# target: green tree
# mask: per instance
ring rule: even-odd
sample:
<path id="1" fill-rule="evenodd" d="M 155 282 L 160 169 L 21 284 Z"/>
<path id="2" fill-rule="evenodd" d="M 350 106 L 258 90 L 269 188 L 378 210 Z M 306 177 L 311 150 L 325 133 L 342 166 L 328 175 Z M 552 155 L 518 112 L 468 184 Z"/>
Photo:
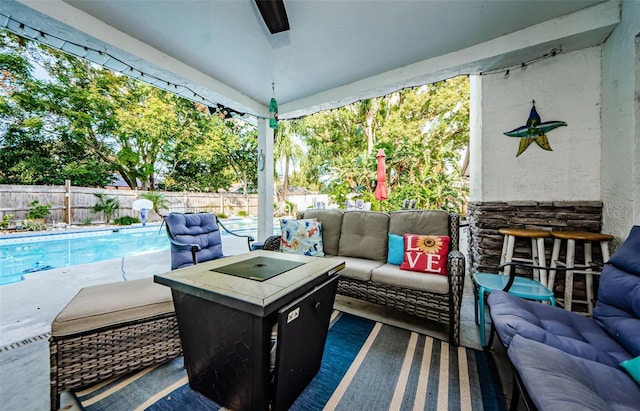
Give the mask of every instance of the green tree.
<path id="1" fill-rule="evenodd" d="M 229 190 L 233 182 L 241 182 L 245 192 L 254 192 L 257 185 L 256 151 L 257 145 L 257 132 L 255 127 L 239 121 L 226 121 L 217 116 L 211 116 L 206 112 L 195 119 L 200 132 L 173 144 L 166 154 L 164 160 L 168 168 L 165 180 L 165 188 L 169 190 L 187 189 L 194 191 L 215 192 L 220 189 Z"/>
<path id="2" fill-rule="evenodd" d="M 63 184 L 65 179 L 70 179 L 74 184 L 92 186 L 109 184 L 112 180 L 113 169 L 94 154 L 88 151 L 83 141 L 73 139 L 65 126 L 66 122 L 50 109 L 58 105 L 59 87 L 51 83 L 34 77 L 34 64 L 47 68 L 51 60 L 57 58 L 57 53 L 4 31 L 0 31 L 0 104 L 0 182 L 16 184 Z"/>
<path id="3" fill-rule="evenodd" d="M 416 199 L 418 207 L 460 211 L 466 200 L 468 190 L 460 162 L 469 142 L 469 84 L 465 76 L 438 83 L 405 90 L 375 99 L 365 100 L 337 109 L 312 115 L 304 119 L 300 129 L 309 150 L 301 166 L 308 180 L 322 180 L 322 190 L 331 194 L 336 202 L 343 203 L 349 195 L 356 195 L 367 201 L 372 201 L 376 183 L 376 151 L 380 148 L 385 150 L 388 175 L 389 199 L 383 203 L 386 209 L 400 209 L 404 199 Z"/>
<path id="4" fill-rule="evenodd" d="M 140 82 L 5 32 L 0 32 L 0 86 L 4 91 L 0 96 L 0 183 L 61 184 L 69 178 L 75 186 L 104 186 L 112 182 L 117 172 L 131 188 L 155 189 L 160 185 L 172 190 L 190 190 L 215 191 L 221 188 L 227 189 L 236 181 L 242 181 L 245 191 L 256 185 L 255 160 L 256 156 L 250 129 L 256 128 L 210 115 L 205 107 Z M 35 63 L 47 73 L 38 80 L 32 75 Z"/>
<path id="5" fill-rule="evenodd" d="M 284 168 L 282 179 L 281 191 L 279 194 L 279 201 L 286 201 L 286 197 L 289 190 L 289 182 L 291 169 L 304 155 L 304 151 L 297 142 L 298 136 L 301 126 L 299 121 L 287 121 L 282 123 L 282 127 L 277 128 L 276 141 L 274 147 L 274 160 L 283 162 Z"/>

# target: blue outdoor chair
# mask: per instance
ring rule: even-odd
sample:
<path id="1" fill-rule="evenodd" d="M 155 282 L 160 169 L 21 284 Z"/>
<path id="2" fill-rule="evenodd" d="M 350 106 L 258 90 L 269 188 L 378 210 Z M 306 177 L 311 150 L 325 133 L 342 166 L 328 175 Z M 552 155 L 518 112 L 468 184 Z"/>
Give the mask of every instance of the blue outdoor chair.
<path id="1" fill-rule="evenodd" d="M 171 243 L 171 266 L 172 270 L 223 257 L 222 242 L 220 228 L 234 236 L 247 238 L 248 249 L 254 240 L 252 236 L 236 234 L 230 231 L 223 225 L 215 214 L 205 212 L 192 214 L 170 213 L 164 220 L 168 236 Z"/>

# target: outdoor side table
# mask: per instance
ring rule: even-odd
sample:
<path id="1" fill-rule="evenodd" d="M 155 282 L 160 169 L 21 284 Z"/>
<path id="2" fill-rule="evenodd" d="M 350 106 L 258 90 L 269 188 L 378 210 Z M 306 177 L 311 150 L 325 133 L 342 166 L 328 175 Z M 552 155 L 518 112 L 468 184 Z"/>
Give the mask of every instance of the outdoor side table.
<path id="1" fill-rule="evenodd" d="M 477 273 L 473 274 L 474 286 L 477 290 L 475 294 L 476 300 L 476 322 L 479 316 L 480 337 L 480 344 L 484 347 L 486 343 L 485 328 L 485 293 L 489 293 L 494 290 L 503 290 L 507 284 L 510 277 L 507 275 L 488 273 Z M 512 285 L 508 292 L 518 297 L 531 300 L 543 301 L 547 301 L 555 307 L 556 303 L 553 293 L 545 286 L 539 282 L 525 277 L 520 277 L 516 276 Z"/>

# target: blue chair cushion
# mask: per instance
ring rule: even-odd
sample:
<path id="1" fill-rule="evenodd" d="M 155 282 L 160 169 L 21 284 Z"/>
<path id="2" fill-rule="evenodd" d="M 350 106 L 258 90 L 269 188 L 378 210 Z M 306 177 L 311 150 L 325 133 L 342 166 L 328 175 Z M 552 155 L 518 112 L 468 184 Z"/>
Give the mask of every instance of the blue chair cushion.
<path id="1" fill-rule="evenodd" d="M 609 260 L 609 263 L 612 264 L 620 269 L 636 276 L 640 276 L 640 226 L 633 226 L 628 237 Z"/>
<path id="2" fill-rule="evenodd" d="M 614 254 L 604 268 L 600 277 L 598 299 L 594 311 L 594 318 L 605 330 L 634 356 L 640 356 L 640 226 L 634 226 L 628 238 Z"/>
<path id="3" fill-rule="evenodd" d="M 574 356 L 556 348 L 515 335 L 508 350 L 508 355 L 534 405 L 540 410 L 637 410 L 640 403 L 640 387 L 622 370 L 586 359 Z"/>
<path id="4" fill-rule="evenodd" d="M 171 213 L 165 218 L 165 222 L 172 238 L 176 241 L 185 244 L 197 244 L 200 248 L 196 256 L 198 262 L 203 262 L 223 257 L 221 236 L 215 215 L 210 213 L 184 214 L 178 213 Z M 193 265 L 192 253 L 189 247 L 181 247 L 171 244 L 171 261 L 172 269 Z"/>
<path id="5" fill-rule="evenodd" d="M 552 306 L 522 299 L 497 289 L 489 295 L 488 302 L 493 323 L 502 342 L 505 346 L 509 346 L 513 337 L 519 335 L 557 348 L 570 354 L 609 365 L 613 367 L 618 367 L 619 363 L 632 357 L 628 351 L 609 336 L 593 319 Z"/>

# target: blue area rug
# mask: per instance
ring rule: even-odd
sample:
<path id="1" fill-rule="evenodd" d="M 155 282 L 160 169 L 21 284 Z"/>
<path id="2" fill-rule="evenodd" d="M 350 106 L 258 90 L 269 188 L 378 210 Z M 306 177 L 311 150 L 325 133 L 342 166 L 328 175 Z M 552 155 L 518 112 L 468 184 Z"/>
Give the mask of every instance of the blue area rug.
<path id="1" fill-rule="evenodd" d="M 455 347 L 433 338 L 344 313 L 335 312 L 327 339 L 321 369 L 290 409 L 296 411 L 323 410 L 506 410 L 505 401 L 492 359 L 484 352 L 462 347 Z M 105 382 L 75 393 L 83 408 L 88 411 L 114 411 L 149 410 L 153 411 L 186 410 L 219 410 L 220 406 L 189 387 L 182 356 L 168 363 Z"/>

